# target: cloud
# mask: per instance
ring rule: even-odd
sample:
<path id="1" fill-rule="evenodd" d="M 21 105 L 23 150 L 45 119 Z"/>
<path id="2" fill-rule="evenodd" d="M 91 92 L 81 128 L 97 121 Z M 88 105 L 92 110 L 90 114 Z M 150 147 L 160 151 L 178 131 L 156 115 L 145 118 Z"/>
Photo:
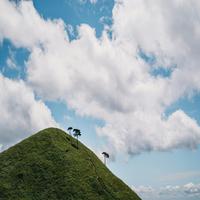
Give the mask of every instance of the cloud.
<path id="1" fill-rule="evenodd" d="M 151 0 L 143 1 L 134 0 L 134 1 L 123 0 L 121 1 L 117 1 L 113 11 L 113 29 L 116 39 L 127 47 L 126 50 L 133 53 L 138 47 L 144 51 L 144 52 L 153 54 L 157 61 L 157 65 L 172 67 L 176 64 L 177 68 L 172 74 L 169 84 L 170 84 L 169 90 L 173 85 L 175 89 L 171 91 L 171 94 L 166 93 L 166 95 L 171 95 L 171 99 L 166 99 L 173 101 L 175 100 L 185 93 L 195 88 L 199 89 L 199 82 L 196 78 L 195 73 L 191 73 L 191 71 L 199 73 L 199 68 L 197 67 L 199 59 L 197 56 L 200 50 L 197 42 L 200 36 L 199 27 L 199 15 L 198 10 L 200 6 L 199 2 L 194 1 L 176 0 L 171 0 L 164 2 L 160 0 L 153 3 Z M 188 74 L 193 74 L 193 79 L 188 76 Z"/>
<path id="2" fill-rule="evenodd" d="M 15 58 L 15 56 L 14 52 L 10 49 L 9 50 L 9 56 L 6 61 L 6 63 L 8 67 L 8 68 L 13 69 L 17 69 Z"/>
<path id="3" fill-rule="evenodd" d="M 194 195 L 192 194 L 200 196 L 200 184 L 196 184 L 196 185 L 192 183 L 187 183 L 189 184 L 184 185 L 184 193 L 192 195 Z"/>
<path id="4" fill-rule="evenodd" d="M 8 58 L 6 61 L 7 66 L 12 69 L 16 69 L 17 68 L 16 64 L 12 58 Z"/>
<path id="5" fill-rule="evenodd" d="M 137 187 L 132 187 L 134 191 L 136 191 L 138 193 L 151 193 L 155 192 L 155 188 L 154 190 L 151 186 L 141 186 L 143 185 L 140 186 L 136 188 Z"/>
<path id="6" fill-rule="evenodd" d="M 35 9 L 34 9 L 32 1 L 20 1 L 16 4 L 13 2 L 5 0 L 1 0 L 0 5 L 1 10 L 0 17 L 0 42 L 4 38 L 10 39 L 16 47 L 23 47 L 27 48 L 31 50 L 34 46 L 39 46 L 40 48 L 47 43 L 52 43 L 52 35 L 54 38 L 54 44 L 56 39 L 56 43 L 63 42 L 63 38 L 67 39 L 67 36 L 65 32 L 65 28 L 64 24 L 62 20 L 49 20 L 45 21 L 40 17 Z M 8 13 L 12 13 L 12 15 L 8 15 Z"/>
<path id="7" fill-rule="evenodd" d="M 53 118 L 49 109 L 45 105 L 42 101 L 35 99 L 34 94 L 30 88 L 26 86 L 23 81 L 15 81 L 4 77 L 0 73 L 0 89 L 1 93 L 0 98 L 0 146 L 4 149 L 13 144 L 33 133 L 47 127 L 52 126 L 57 126 L 57 125 Z"/>
<path id="8" fill-rule="evenodd" d="M 67 25 L 61 20 L 44 20 L 35 9 L 32 2 L 22 2 L 18 5 L 2 0 L 0 4 L 1 9 L 0 16 L 0 37 L 10 39 L 15 46 L 28 48 L 31 52 L 26 65 L 27 69 L 26 82 L 43 100 L 64 100 L 69 107 L 75 110 L 77 114 L 84 116 L 91 116 L 105 121 L 105 126 L 96 128 L 98 135 L 107 137 L 113 151 L 121 151 L 133 154 L 154 150 L 163 151 L 179 148 L 187 148 L 192 149 L 196 148 L 200 142 L 200 128 L 196 121 L 190 117 L 182 110 L 178 110 L 168 116 L 165 115 L 165 110 L 173 103 L 183 97 L 191 96 L 195 92 L 199 92 L 200 86 L 200 70 L 198 66 L 199 60 L 199 47 L 198 43 L 200 38 L 199 25 L 199 12 L 200 4 L 196 1 L 177 0 L 164 2 L 159 0 L 155 3 L 151 1 L 125 0 L 116 1 L 113 12 L 112 39 L 105 28 L 100 38 L 96 38 L 95 30 L 88 25 L 82 23 L 77 29 L 78 37 L 70 42 L 66 30 Z M 154 76 L 149 72 L 158 67 L 172 69 L 171 73 L 168 77 Z M 145 53 L 153 55 L 156 59 L 155 64 L 151 65 L 139 56 L 140 49 Z"/>
<path id="9" fill-rule="evenodd" d="M 95 4 L 96 4 L 98 0 L 90 0 L 90 3 Z"/>
<path id="10" fill-rule="evenodd" d="M 98 0 L 80 0 L 78 1 L 82 4 L 86 4 L 84 3 L 90 2 L 92 4 L 96 4 Z"/>
<path id="11" fill-rule="evenodd" d="M 74 29 L 72 25 L 68 24 L 67 27 L 68 32 L 70 36 L 75 37 Z"/>
<path id="12" fill-rule="evenodd" d="M 164 200 L 170 199 L 175 200 L 181 199 L 180 198 L 184 200 L 194 200 L 200 197 L 200 184 L 188 183 L 188 184 L 178 186 L 180 185 L 173 186 L 169 185 L 159 188 L 154 188 L 150 186 L 146 186 L 132 187 L 134 191 L 136 191 L 142 199 L 152 199 L 157 200 L 155 199 Z"/>

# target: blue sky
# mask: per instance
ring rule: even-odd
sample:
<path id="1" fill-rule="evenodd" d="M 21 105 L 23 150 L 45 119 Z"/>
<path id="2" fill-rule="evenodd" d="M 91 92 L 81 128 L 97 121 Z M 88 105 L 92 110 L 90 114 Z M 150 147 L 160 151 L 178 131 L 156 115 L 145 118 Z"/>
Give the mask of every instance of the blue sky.
<path id="1" fill-rule="evenodd" d="M 176 51 L 161 38 L 155 36 L 156 40 L 146 38 L 146 28 L 142 29 L 139 25 L 134 28 L 134 23 L 128 21 L 133 13 L 128 12 L 132 5 L 137 12 L 136 4 L 130 5 L 124 1 L 124 8 L 128 7 L 126 16 L 120 4 L 111 0 L 98 0 L 92 3 L 88 0 L 62 0 L 51 2 L 44 0 L 34 0 L 32 6 L 44 22 L 61 19 L 65 25 L 64 28 L 69 39 L 69 50 L 80 46 L 80 54 L 77 53 L 77 59 L 88 50 L 89 54 L 82 57 L 79 62 L 87 62 L 88 55 L 108 68 L 102 69 L 100 65 L 90 71 L 85 70 L 88 75 L 103 70 L 106 76 L 110 68 L 114 75 L 109 77 L 113 82 L 117 80 L 115 85 L 106 85 L 100 92 L 101 84 L 97 86 L 96 92 L 91 83 L 85 85 L 93 91 L 85 97 L 89 102 L 79 101 L 84 109 L 79 107 L 79 102 L 74 103 L 72 98 L 83 98 L 82 90 L 77 90 L 77 94 L 62 96 L 62 90 L 57 86 L 55 91 L 43 83 L 49 81 L 36 81 L 40 78 L 43 80 L 43 72 L 36 67 L 38 61 L 40 68 L 45 68 L 45 62 L 40 62 L 43 58 L 43 53 L 45 57 L 51 50 L 51 48 L 37 54 L 36 50 L 38 46 L 29 46 L 22 38 L 21 42 L 9 35 L 2 37 L 0 49 L 0 72 L 4 78 L 13 81 L 21 82 L 30 89 L 34 97 L 34 101 L 43 103 L 43 109 L 51 111 L 52 118 L 47 111 L 46 119 L 50 124 L 54 123 L 65 129 L 69 126 L 78 127 L 82 132 L 81 140 L 98 154 L 104 149 L 110 150 L 115 159 L 109 161 L 108 167 L 127 184 L 135 189 L 144 200 L 150 198 L 154 199 L 195 200 L 200 197 L 200 151 L 198 126 L 200 126 L 200 95 L 197 80 L 194 84 L 191 80 L 196 80 L 194 75 L 199 73 L 192 70 L 199 68 L 195 62 L 189 60 L 199 60 L 194 55 L 198 52 L 198 48 L 188 56 L 189 59 L 185 62 L 185 52 L 181 52 L 181 47 Z M 171 132 L 178 126 L 181 133 L 175 130 L 176 139 L 172 139 L 170 144 L 158 144 L 168 133 L 158 127 L 158 133 L 154 134 L 154 129 L 151 131 L 155 141 L 157 134 L 161 135 L 156 143 L 145 139 L 147 134 L 137 124 L 137 129 L 133 129 L 139 121 L 134 118 L 136 109 L 144 109 L 145 116 L 157 119 L 158 113 L 170 120 L 162 127 L 168 127 Z M 134 72 L 133 80 L 136 76 L 137 81 L 143 83 L 143 78 L 149 80 L 145 84 L 146 89 L 142 90 L 141 99 L 133 96 L 135 82 L 125 86 L 125 82 L 121 81 L 121 77 L 127 77 L 123 70 L 117 74 L 120 69 L 130 62 L 130 69 L 138 62 L 141 67 L 141 73 Z M 99 56 L 92 52 L 101 47 L 108 53 L 107 57 L 104 53 Z M 133 131 L 121 137 L 121 133 L 127 125 Z M 112 91 L 115 86 L 123 91 L 119 97 Z M 85 26 L 83 32 L 86 36 L 80 35 L 79 29 L 83 24 L 88 24 L 89 30 Z M 118 63 L 123 61 L 117 69 L 112 71 L 115 65 L 111 59 L 116 59 Z M 123 128 L 118 131 L 110 132 L 110 127 L 114 129 L 117 123 Z M 131 114 L 126 109 L 133 106 L 132 101 L 143 103 L 137 103 Z M 92 29 L 95 30 L 95 35 L 90 35 L 91 41 L 85 39 Z M 166 84 L 164 92 L 157 95 L 162 84 Z M 76 68 L 76 76 L 80 77 L 85 73 Z M 145 19 L 147 11 L 142 14 L 137 18 L 145 16 L 144 25 L 149 19 L 149 15 Z M 125 137 L 130 138 L 124 140 L 124 146 L 117 142 Z M 173 28 L 173 19 L 165 26 Z M 56 62 L 56 52 L 60 53 L 62 48 L 58 47 L 54 53 Z M 107 92 L 106 88 L 110 88 L 109 93 L 114 95 L 106 97 Z M 183 78 L 177 75 L 192 72 Z M 130 123 L 121 123 L 130 116 Z M 95 105 L 104 105 L 100 107 L 89 107 L 96 101 Z M 152 127 L 157 126 L 156 121 L 151 121 Z M 59 72 L 60 59 L 55 69 Z M 138 130 L 141 134 L 141 141 L 136 134 Z M 69 62 L 73 68 L 73 62 L 66 59 L 65 64 Z M 190 191 L 195 188 L 199 191 L 195 194 Z M 101 37 L 106 30 L 107 39 Z M 170 4 L 174 9 L 178 9 L 181 14 L 180 8 Z M 173 188 L 173 192 L 167 189 L 167 185 Z M 93 114 L 93 109 L 97 109 L 98 114 Z M 52 75 L 52 88 L 54 88 L 54 79 Z M 164 191 L 165 195 L 160 195 L 158 191 Z M 116 41 L 111 37 L 114 31 Z M 97 76 L 103 85 L 105 81 Z M 143 12 L 143 4 L 138 7 Z M 0 33 L 5 30 L 0 25 Z M 94 48 L 90 46 L 90 42 L 95 44 Z M 183 45 L 191 47 L 189 42 Z M 11 145 L 17 140 L 10 140 Z M 154 44 L 160 42 L 159 48 Z M 167 41 L 171 37 L 165 35 Z M 52 74 L 47 67 L 46 72 Z M 24 14 L 29 9 L 23 9 Z M 55 40 L 60 36 L 55 34 Z M 136 44 L 136 50 L 131 45 Z M 192 193 L 186 195 L 186 190 Z M 85 81 L 84 75 L 80 80 Z M 154 33 L 152 29 L 149 37 Z M 100 47 L 96 44 L 101 41 Z M 39 60 L 30 60 L 35 57 Z M 191 41 L 191 46 L 196 42 Z M 66 58 L 71 55 L 66 53 Z M 116 58 L 121 53 L 122 57 Z M 142 73 L 147 73 L 144 78 Z M 113 114 L 113 119 L 108 113 Z M 52 22 L 53 26 L 58 22 Z M 76 52 L 70 56 L 76 56 Z M 180 117 L 182 121 L 176 121 Z M 35 51 L 37 56 L 33 57 Z M 49 79 L 51 85 L 51 75 Z M 147 97 L 148 101 L 143 101 Z M 181 135 L 186 135 L 183 139 Z M 135 56 L 136 61 L 132 60 Z M 90 60 L 87 65 L 90 66 Z M 163 95 L 167 97 L 162 99 Z M 175 125 L 172 124 L 175 119 Z M 188 186 L 189 182 L 193 184 Z M 41 38 L 45 38 L 44 34 Z M 107 48 L 107 40 L 109 44 Z M 128 93 L 128 97 L 124 96 Z"/>

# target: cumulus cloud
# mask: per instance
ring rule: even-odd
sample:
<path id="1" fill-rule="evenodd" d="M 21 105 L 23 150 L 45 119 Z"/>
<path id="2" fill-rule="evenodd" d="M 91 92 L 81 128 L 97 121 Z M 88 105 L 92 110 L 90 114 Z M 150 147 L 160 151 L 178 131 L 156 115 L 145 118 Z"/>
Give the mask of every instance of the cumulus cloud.
<path id="1" fill-rule="evenodd" d="M 178 110 L 168 116 L 164 115 L 166 108 L 182 97 L 191 95 L 195 92 L 199 92 L 200 86 L 200 70 L 198 66 L 199 60 L 199 47 L 198 42 L 200 38 L 199 25 L 199 11 L 200 5 L 197 1 L 177 0 L 171 0 L 164 2 L 160 0 L 154 1 L 124 0 L 116 1 L 113 12 L 112 39 L 105 28 L 100 38 L 96 38 L 95 31 L 89 25 L 83 24 L 78 27 L 78 36 L 75 40 L 69 41 L 66 31 L 66 26 L 62 20 L 44 20 L 35 9 L 32 2 L 22 2 L 18 5 L 2 0 L 0 4 L 1 9 L 0 16 L 0 37 L 9 39 L 18 47 L 22 46 L 30 50 L 30 56 L 27 62 L 27 84 L 43 99 L 54 100 L 63 99 L 69 107 L 75 110 L 78 115 L 91 116 L 105 121 L 105 126 L 97 128 L 97 133 L 101 136 L 106 136 L 114 151 L 122 151 L 135 154 L 145 151 L 160 150 L 169 150 L 177 148 L 196 148 L 200 141 L 200 128 L 196 121 L 190 117 L 182 110 Z M 158 66 L 162 68 L 168 68 L 172 70 L 171 75 L 167 77 L 154 76 L 149 72 Z M 151 65 L 139 56 L 139 49 L 155 57 L 155 64 Z M 11 17 L 8 13 L 13 13 Z"/>
<path id="2" fill-rule="evenodd" d="M 51 126 L 58 126 L 52 117 L 50 111 L 41 100 L 35 100 L 34 94 L 30 88 L 26 86 L 23 81 L 15 81 L 4 77 L 0 73 L 0 89 L 1 93 L 0 98 L 0 146 L 4 149 L 31 134 L 41 129 Z"/>
<path id="3" fill-rule="evenodd" d="M 200 184 L 197 184 L 189 183 L 185 185 L 184 186 L 184 192 L 188 194 L 192 194 L 200 196 Z"/>
<path id="4" fill-rule="evenodd" d="M 159 188 L 154 188 L 150 186 L 146 186 L 132 187 L 134 191 L 135 191 L 139 194 L 141 198 L 145 200 L 148 199 L 152 199 L 157 200 L 155 199 L 164 200 L 170 199 L 175 200 L 181 199 L 180 198 L 184 200 L 194 200 L 200 197 L 200 184 L 188 183 L 188 184 L 178 186 L 180 185 L 173 186 L 169 185 Z"/>
<path id="5" fill-rule="evenodd" d="M 4 37 L 10 39 L 16 47 L 23 47 L 27 48 L 31 50 L 34 46 L 39 46 L 41 49 L 43 44 L 44 46 L 47 42 L 52 43 L 52 35 L 54 38 L 54 43 L 63 43 L 63 38 L 67 39 L 67 35 L 65 33 L 65 27 L 63 21 L 59 20 L 49 20 L 45 21 L 40 17 L 35 9 L 34 9 L 32 1 L 24 1 L 17 4 L 11 1 L 4 0 L 0 2 L 0 10 L 1 8 L 0 17 L 0 35 L 1 41 Z M 8 15 L 8 13 L 12 13 L 12 15 Z"/>

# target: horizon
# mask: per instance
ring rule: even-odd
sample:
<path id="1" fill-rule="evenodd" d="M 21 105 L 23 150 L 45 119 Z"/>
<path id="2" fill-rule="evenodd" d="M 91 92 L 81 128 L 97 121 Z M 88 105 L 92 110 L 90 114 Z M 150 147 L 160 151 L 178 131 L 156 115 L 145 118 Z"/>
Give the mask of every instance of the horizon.
<path id="1" fill-rule="evenodd" d="M 177 0 L 162 1 L 114 0 L 61 0 L 54 2 L 36 0 L 32 1 L 9 0 L 0 0 L 0 101 L 0 152 L 35 133 L 47 127 L 57 127 L 67 131 L 68 127 L 80 129 L 82 134 L 80 140 L 102 159 L 102 152 L 108 152 L 110 157 L 107 161 L 108 168 L 131 188 L 144 200 L 197 200 L 200 196 L 200 80 L 199 55 L 200 51 L 198 43 L 200 38 L 200 5 L 197 1 Z"/>

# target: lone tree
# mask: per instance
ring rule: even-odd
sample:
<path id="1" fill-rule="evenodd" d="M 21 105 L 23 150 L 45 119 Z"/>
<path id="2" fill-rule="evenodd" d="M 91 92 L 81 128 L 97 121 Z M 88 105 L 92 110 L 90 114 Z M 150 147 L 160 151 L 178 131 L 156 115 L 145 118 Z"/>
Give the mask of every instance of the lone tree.
<path id="1" fill-rule="evenodd" d="M 103 154 L 104 158 L 104 163 L 106 166 L 106 159 L 109 158 L 109 154 L 106 152 L 101 153 Z"/>
<path id="2" fill-rule="evenodd" d="M 73 134 L 75 138 L 76 136 L 77 140 L 77 147 L 78 149 L 78 137 L 81 136 L 81 131 L 78 129 L 73 129 L 74 134 Z"/>
<path id="3" fill-rule="evenodd" d="M 70 134 L 71 137 L 71 131 L 73 128 L 72 127 L 68 127 L 67 131 L 68 130 Z"/>

